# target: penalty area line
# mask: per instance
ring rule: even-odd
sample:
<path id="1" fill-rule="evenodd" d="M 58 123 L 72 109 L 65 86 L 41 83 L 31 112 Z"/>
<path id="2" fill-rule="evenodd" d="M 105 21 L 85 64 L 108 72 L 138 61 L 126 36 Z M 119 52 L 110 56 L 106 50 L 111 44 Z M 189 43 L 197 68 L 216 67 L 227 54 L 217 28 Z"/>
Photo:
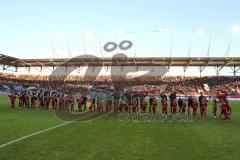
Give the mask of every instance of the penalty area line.
<path id="1" fill-rule="evenodd" d="M 77 120 L 65 122 L 61 124 L 55 126 L 42 130 L 36 132 L 22 137 L 16 139 L 8 142 L 4 144 L 0 144 L 0 149 L 10 145 L 17 142 L 21 141 L 36 135 L 49 131 L 63 126 L 67 125 L 71 123 L 78 122 L 78 120 L 85 118 L 91 115 L 92 114 L 88 115 L 82 117 Z"/>

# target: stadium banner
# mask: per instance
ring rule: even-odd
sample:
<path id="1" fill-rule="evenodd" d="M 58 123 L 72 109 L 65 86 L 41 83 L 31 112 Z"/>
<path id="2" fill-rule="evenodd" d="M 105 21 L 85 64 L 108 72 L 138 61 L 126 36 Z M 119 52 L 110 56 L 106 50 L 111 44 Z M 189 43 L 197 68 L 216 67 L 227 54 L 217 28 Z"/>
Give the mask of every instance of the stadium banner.
<path id="1" fill-rule="evenodd" d="M 10 92 L 8 91 L 0 91 L 0 96 L 6 96 L 10 94 Z"/>

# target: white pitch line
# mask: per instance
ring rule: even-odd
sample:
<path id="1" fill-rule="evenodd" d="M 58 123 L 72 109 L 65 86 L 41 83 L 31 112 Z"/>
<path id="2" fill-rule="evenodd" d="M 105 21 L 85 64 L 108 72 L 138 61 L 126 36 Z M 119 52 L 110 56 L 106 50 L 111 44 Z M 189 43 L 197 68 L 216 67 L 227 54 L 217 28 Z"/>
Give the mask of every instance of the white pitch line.
<path id="1" fill-rule="evenodd" d="M 56 126 L 54 126 L 50 128 L 39 131 L 25 136 L 18 138 L 12 141 L 8 142 L 4 144 L 2 144 L 0 145 L 0 149 L 5 147 L 16 142 L 26 139 L 35 135 L 37 135 L 48 131 L 62 126 L 66 125 L 70 123 L 72 123 L 75 121 L 69 121 L 71 122 L 66 122 Z"/>
<path id="2" fill-rule="evenodd" d="M 64 123 L 63 123 L 59 125 L 48 128 L 34 133 L 18 138 L 12 141 L 8 142 L 4 144 L 2 144 L 0 145 L 0 149 L 12 144 L 28 138 L 33 136 L 36 135 L 46 132 L 50 130 L 52 130 L 59 127 L 75 122 L 77 121 L 69 121 Z M 85 118 L 91 115 L 92 114 L 88 115 L 87 115 L 80 118 L 78 120 Z"/>

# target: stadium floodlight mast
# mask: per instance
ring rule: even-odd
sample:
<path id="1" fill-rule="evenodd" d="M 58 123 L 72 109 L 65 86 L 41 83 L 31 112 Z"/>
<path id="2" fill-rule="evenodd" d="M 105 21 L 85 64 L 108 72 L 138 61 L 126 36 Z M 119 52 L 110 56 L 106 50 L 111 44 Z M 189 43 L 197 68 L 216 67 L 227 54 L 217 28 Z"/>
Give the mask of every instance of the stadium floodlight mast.
<path id="1" fill-rule="evenodd" d="M 100 33 L 94 32 L 86 32 L 82 34 L 82 43 L 84 54 L 87 54 L 86 43 L 87 40 L 91 40 L 95 37 L 97 37 L 98 44 L 97 44 L 100 51 L 102 58 L 103 56 L 101 46 L 101 40 L 100 36 L 101 37 Z"/>
<path id="2" fill-rule="evenodd" d="M 190 55 L 192 48 L 192 39 L 193 33 L 195 33 L 199 35 L 201 35 L 205 33 L 208 33 L 209 35 L 209 39 L 208 48 L 206 54 L 207 57 L 209 57 L 209 55 L 211 48 L 211 43 L 212 39 L 211 32 L 209 30 L 205 29 L 195 29 L 197 30 L 192 30 L 190 34 L 189 43 L 189 48 L 187 56 L 190 57 Z M 203 70 L 204 72 L 205 66 L 199 66 L 199 70 L 200 76 L 201 77 Z M 189 66 L 184 66 L 184 75 L 185 77 L 185 73 L 188 67 Z"/>
<path id="3" fill-rule="evenodd" d="M 50 36 L 50 40 L 53 53 L 54 57 L 54 58 L 58 58 L 58 56 L 57 49 L 66 49 L 68 53 L 68 57 L 71 58 L 72 56 L 71 51 L 69 45 L 68 35 L 65 33 L 51 33 Z M 53 38 L 63 38 L 65 43 L 65 48 L 58 48 L 55 47 Z"/>
<path id="4" fill-rule="evenodd" d="M 229 42 L 225 56 L 228 57 L 229 56 L 230 48 L 231 50 L 232 38 L 233 34 L 240 33 L 240 26 L 236 25 L 232 27 L 230 32 L 229 41 Z"/>
<path id="5" fill-rule="evenodd" d="M 117 30 L 117 39 L 118 43 L 120 40 L 120 36 L 121 36 L 125 34 L 130 34 L 134 36 L 135 36 L 135 32 L 127 31 L 123 30 L 125 29 L 120 28 L 118 29 Z M 135 48 L 134 53 L 134 57 L 136 57 L 136 47 L 133 47 Z M 117 49 L 117 50 L 119 54 L 119 46 Z M 134 45 L 136 46 L 136 42 L 134 42 L 135 44 Z"/>
<path id="6" fill-rule="evenodd" d="M 229 41 L 229 42 L 225 56 L 226 57 L 228 57 L 229 56 L 232 42 L 232 38 L 233 34 L 240 33 L 240 26 L 238 25 L 236 25 L 232 27 L 230 32 Z M 236 77 L 237 72 L 240 70 L 240 67 L 234 66 L 232 67 L 231 68 L 231 69 L 233 72 L 234 77 Z"/>
<path id="7" fill-rule="evenodd" d="M 197 30 L 192 30 L 190 34 L 189 47 L 188 55 L 186 56 L 190 57 L 190 55 L 192 48 L 192 39 L 193 33 L 197 33 L 199 35 L 203 35 L 201 34 L 208 33 L 209 34 L 209 38 L 208 49 L 206 54 L 209 58 L 209 54 L 211 49 L 211 44 L 212 38 L 211 31 L 210 31 L 206 29 L 195 29 Z"/>
<path id="8" fill-rule="evenodd" d="M 163 32 L 170 33 L 170 44 L 171 42 L 170 46 L 171 44 L 170 49 L 170 58 L 172 56 L 173 44 L 173 30 L 171 29 L 165 29 L 161 28 L 155 31 L 156 32 Z"/>

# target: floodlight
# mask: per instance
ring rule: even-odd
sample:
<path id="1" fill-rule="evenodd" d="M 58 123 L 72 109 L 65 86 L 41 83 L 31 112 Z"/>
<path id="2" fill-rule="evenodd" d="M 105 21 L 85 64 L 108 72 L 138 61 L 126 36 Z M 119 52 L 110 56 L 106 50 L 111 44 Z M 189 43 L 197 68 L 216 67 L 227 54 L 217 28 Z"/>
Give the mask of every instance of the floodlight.
<path id="1" fill-rule="evenodd" d="M 211 31 L 210 31 L 206 29 L 195 29 L 197 30 L 192 30 L 190 34 L 190 38 L 189 45 L 190 43 L 189 47 L 188 56 L 189 58 L 192 47 L 192 34 L 194 33 L 198 33 L 196 34 L 202 35 L 204 33 L 208 33 L 209 35 L 209 41 L 207 53 L 207 56 L 209 56 L 209 54 L 211 47 L 211 43 L 212 39 L 211 35 Z"/>
<path id="2" fill-rule="evenodd" d="M 171 29 L 161 29 L 163 28 L 156 30 L 159 32 L 173 32 L 173 30 Z"/>
<path id="3" fill-rule="evenodd" d="M 120 28 L 117 30 L 117 34 L 121 35 L 125 33 L 124 29 Z"/>
<path id="4" fill-rule="evenodd" d="M 173 41 L 173 31 L 174 30 L 165 28 L 161 28 L 155 31 L 156 32 L 168 32 L 170 35 L 171 40 L 170 53 L 170 58 L 172 55 Z"/>
<path id="5" fill-rule="evenodd" d="M 234 26 L 231 28 L 231 32 L 235 33 L 239 33 L 240 31 L 240 26 L 236 26 L 238 25 Z"/>
<path id="6" fill-rule="evenodd" d="M 194 32 L 200 35 L 201 35 L 206 32 L 211 32 L 205 29 L 198 29 L 196 30 L 191 31 Z"/>
<path id="7" fill-rule="evenodd" d="M 92 32 L 85 32 L 84 34 L 84 38 L 88 39 L 92 39 L 94 35 L 94 33 Z"/>

